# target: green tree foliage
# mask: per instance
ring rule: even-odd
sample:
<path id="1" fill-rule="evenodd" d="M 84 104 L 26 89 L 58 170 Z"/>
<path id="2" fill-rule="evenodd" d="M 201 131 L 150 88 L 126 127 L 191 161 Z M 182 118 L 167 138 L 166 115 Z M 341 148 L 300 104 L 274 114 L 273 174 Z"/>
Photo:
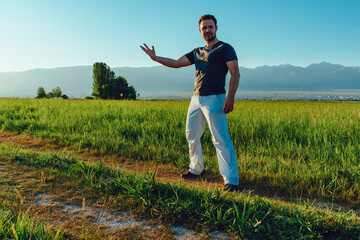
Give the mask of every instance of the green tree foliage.
<path id="1" fill-rule="evenodd" d="M 56 98 L 61 98 L 62 96 L 62 91 L 60 87 L 59 86 L 57 87 L 52 89 L 53 97 Z"/>
<path id="2" fill-rule="evenodd" d="M 63 94 L 61 88 L 59 86 L 55 88 L 53 88 L 51 92 L 46 93 L 45 89 L 41 86 L 40 86 L 37 91 L 37 95 L 36 98 L 45 98 L 49 99 L 54 98 L 59 98 L 68 99 L 68 96 L 65 94 Z"/>
<path id="3" fill-rule="evenodd" d="M 54 93 L 52 92 L 48 92 L 46 95 L 47 100 L 48 99 L 50 99 L 54 98 Z"/>
<path id="4" fill-rule="evenodd" d="M 124 77 L 120 76 L 116 77 L 114 72 L 110 68 L 107 64 L 98 62 L 93 64 L 93 91 L 92 95 L 97 99 L 131 99 L 136 100 L 136 91 L 133 86 L 129 86 L 127 81 Z"/>
<path id="5" fill-rule="evenodd" d="M 93 91 L 92 95 L 96 98 L 103 99 L 107 99 L 107 95 L 108 85 L 113 81 L 115 77 L 115 73 L 113 72 L 107 64 L 98 62 L 93 64 Z"/>
<path id="6" fill-rule="evenodd" d="M 40 86 L 37 91 L 37 95 L 36 98 L 45 98 L 46 97 L 46 93 L 45 89 L 41 86 Z"/>

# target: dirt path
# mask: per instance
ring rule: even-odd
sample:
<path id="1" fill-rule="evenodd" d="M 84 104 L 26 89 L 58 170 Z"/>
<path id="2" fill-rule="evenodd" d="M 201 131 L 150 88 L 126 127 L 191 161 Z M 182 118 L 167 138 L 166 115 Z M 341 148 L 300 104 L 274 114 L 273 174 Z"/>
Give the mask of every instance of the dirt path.
<path id="1" fill-rule="evenodd" d="M 0 130 L 0 145 L 3 144 L 11 145 L 25 149 L 42 152 L 49 152 L 49 151 L 57 153 L 62 152 L 75 155 L 87 162 L 92 162 L 101 161 L 107 165 L 132 173 L 155 172 L 156 179 L 163 182 L 178 183 L 182 182 L 184 185 L 201 187 L 209 190 L 213 190 L 216 188 L 222 188 L 223 182 L 221 176 L 205 176 L 205 178 L 200 181 L 191 181 L 180 179 L 180 170 L 175 168 L 174 165 L 161 163 L 154 161 L 140 161 L 124 160 L 115 155 L 102 155 L 93 151 L 88 151 L 84 150 L 80 151 L 75 150 L 68 146 L 62 146 L 51 141 L 33 138 L 22 134 L 18 135 Z M 263 187 L 259 186 L 241 184 L 241 188 L 263 197 L 289 202 L 298 202 L 298 199 L 291 196 L 276 188 L 272 188 L 267 186 Z M 343 205 L 341 206 L 337 204 L 331 203 L 321 199 L 314 199 L 308 198 L 301 201 L 305 201 L 309 204 L 313 204 L 322 207 L 330 207 L 336 210 L 341 207 L 343 209 L 355 209 L 357 206 Z"/>
<path id="2" fill-rule="evenodd" d="M 179 183 L 181 180 L 184 185 L 193 186 L 199 186 L 204 188 L 213 189 L 217 187 L 221 188 L 223 185 L 222 179 L 218 176 L 213 177 L 208 175 L 204 180 L 206 181 L 189 181 L 181 179 L 180 176 L 181 172 L 175 169 L 173 165 L 161 163 L 154 161 L 124 160 L 115 155 L 102 155 L 93 151 L 81 150 L 83 151 L 77 151 L 68 146 L 63 146 L 52 142 L 52 141 L 33 138 L 22 134 L 18 135 L 0 130 L 0 145 L 5 144 L 10 145 L 24 149 L 41 152 L 53 152 L 57 153 L 61 152 L 69 154 L 73 154 L 87 162 L 94 162 L 101 161 L 109 166 L 133 173 L 137 172 L 140 173 L 155 172 L 156 178 L 160 181 L 175 183 Z"/>

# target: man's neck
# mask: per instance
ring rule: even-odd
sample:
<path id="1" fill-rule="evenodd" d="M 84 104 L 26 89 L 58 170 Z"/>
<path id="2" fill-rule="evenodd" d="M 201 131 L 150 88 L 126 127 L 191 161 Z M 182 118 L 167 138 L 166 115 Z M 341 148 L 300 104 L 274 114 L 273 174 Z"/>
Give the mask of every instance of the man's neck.
<path id="1" fill-rule="evenodd" d="M 216 38 L 215 39 L 209 42 L 205 42 L 207 43 L 206 47 L 208 48 L 213 46 L 214 45 L 220 41 Z"/>

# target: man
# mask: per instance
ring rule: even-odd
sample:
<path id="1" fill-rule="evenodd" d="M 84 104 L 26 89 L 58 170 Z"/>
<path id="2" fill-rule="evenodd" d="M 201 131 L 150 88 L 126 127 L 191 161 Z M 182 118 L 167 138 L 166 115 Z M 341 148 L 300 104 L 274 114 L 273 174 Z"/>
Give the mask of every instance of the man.
<path id="1" fill-rule="evenodd" d="M 234 147 L 229 135 L 226 114 L 233 111 L 235 94 L 239 84 L 240 76 L 237 57 L 234 49 L 228 44 L 218 40 L 216 34 L 218 28 L 216 18 L 211 15 L 204 15 L 199 20 L 199 30 L 206 42 L 206 46 L 195 49 L 176 60 L 162 57 L 156 55 L 154 47 L 150 48 L 145 44 L 141 47 L 144 52 L 149 55 L 151 59 L 165 66 L 173 68 L 179 68 L 195 64 L 196 70 L 196 76 L 194 90 L 194 95 L 191 100 L 188 111 L 186 123 L 186 136 L 189 146 L 190 163 L 188 172 L 180 176 L 185 179 L 194 179 L 201 176 L 205 173 L 200 139 L 202 135 L 207 121 L 212 136 L 212 140 L 216 149 L 220 173 L 223 177 L 225 183 L 224 190 L 236 191 L 239 181 L 237 162 L 235 155 Z M 225 98 L 225 77 L 229 70 L 231 75 L 228 95 Z"/>

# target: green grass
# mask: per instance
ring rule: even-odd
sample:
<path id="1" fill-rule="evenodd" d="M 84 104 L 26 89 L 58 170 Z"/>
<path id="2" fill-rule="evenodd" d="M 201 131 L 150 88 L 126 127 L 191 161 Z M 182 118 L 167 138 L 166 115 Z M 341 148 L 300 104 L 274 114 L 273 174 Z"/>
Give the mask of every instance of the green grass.
<path id="1" fill-rule="evenodd" d="M 183 225 L 203 231 L 224 230 L 245 238 L 258 239 L 358 239 L 360 235 L 360 229 L 359 218 L 351 212 L 334 212 L 330 210 L 323 210 L 307 205 L 299 205 L 283 203 L 264 199 L 246 193 L 234 194 L 225 193 L 219 190 L 212 191 L 202 190 L 198 188 L 188 188 L 181 184 L 173 184 L 157 182 L 153 174 L 129 174 L 104 165 L 99 162 L 92 164 L 86 164 L 82 161 L 75 158 L 53 153 L 43 154 L 0 146 L 0 156 L 5 157 L 18 164 L 31 167 L 36 171 L 50 171 L 64 182 L 72 182 L 72 186 L 81 186 L 88 191 L 99 197 L 103 194 L 113 195 L 121 208 L 125 205 L 129 208 L 140 213 L 145 217 L 159 218 L 174 225 Z"/>
<path id="2" fill-rule="evenodd" d="M 64 239 L 63 234 L 60 230 L 55 233 L 46 230 L 45 224 L 42 222 L 33 221 L 28 215 L 27 212 L 23 213 L 22 212 L 14 213 L 14 209 L 8 207 L 0 203 L 0 239 L 10 239 L 23 240 L 21 239 L 55 240 Z"/>
<path id="3" fill-rule="evenodd" d="M 360 103 L 300 102 L 244 102 L 236 102 L 235 111 L 228 115 L 229 126 L 238 159 L 241 182 L 278 188 L 295 195 L 308 194 L 333 200 L 360 203 Z M 20 133 L 24 133 L 36 137 L 53 140 L 60 143 L 72 146 L 76 149 L 93 149 L 102 153 L 117 154 L 123 158 L 138 160 L 152 160 L 174 164 L 178 167 L 186 169 L 188 165 L 188 149 L 185 137 L 185 123 L 188 101 L 76 101 L 17 99 L 0 99 L 0 129 Z M 209 173 L 218 173 L 216 156 L 209 131 L 205 131 L 202 140 L 206 168 Z"/>

